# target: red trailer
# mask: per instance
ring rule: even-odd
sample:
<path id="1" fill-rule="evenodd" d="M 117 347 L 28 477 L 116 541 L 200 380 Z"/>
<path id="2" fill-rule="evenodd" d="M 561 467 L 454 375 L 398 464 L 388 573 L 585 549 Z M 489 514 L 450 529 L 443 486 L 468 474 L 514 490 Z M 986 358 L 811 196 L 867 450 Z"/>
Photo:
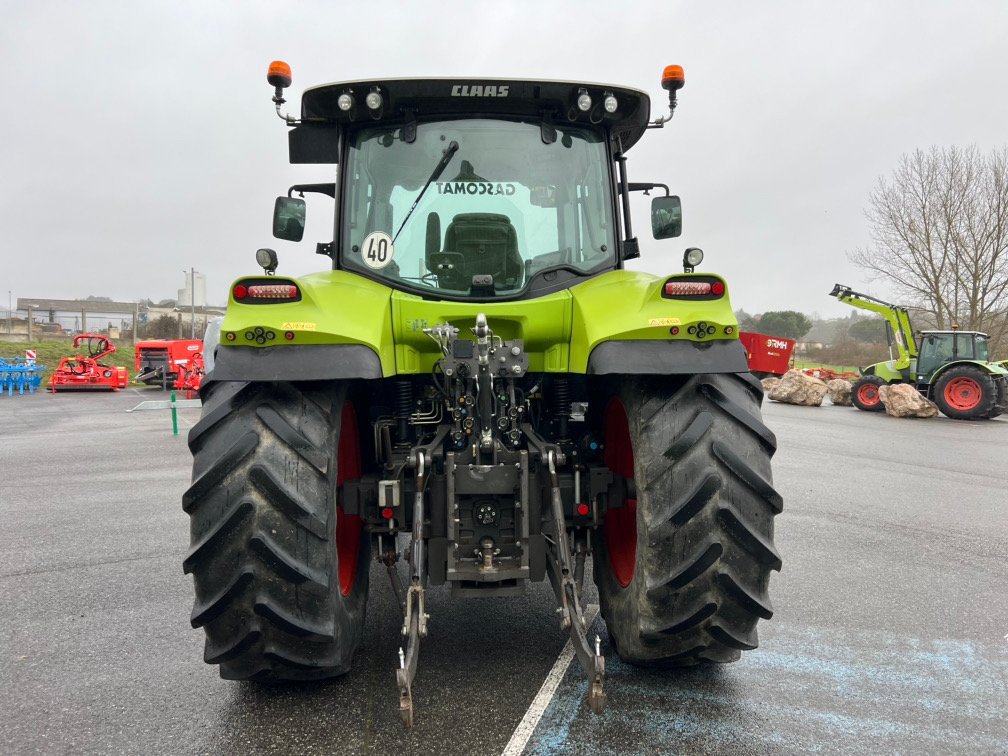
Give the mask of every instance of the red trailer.
<path id="1" fill-rule="evenodd" d="M 99 334 L 86 333 L 74 337 L 73 347 L 77 350 L 83 342 L 87 341 L 88 351 L 87 356 L 79 354 L 62 359 L 49 381 L 48 387 L 50 391 L 73 389 L 103 389 L 116 390 L 127 387 L 128 375 L 126 368 L 100 363 L 100 359 L 115 352 L 116 348 L 107 337 Z"/>
<path id="2" fill-rule="evenodd" d="M 770 336 L 764 334 L 740 331 L 739 338 L 745 348 L 750 371 L 759 378 L 771 376 L 782 376 L 790 369 L 792 354 L 796 343 L 795 340 Z"/>
<path id="3" fill-rule="evenodd" d="M 137 374 L 135 382 L 151 385 L 161 385 L 167 389 L 193 390 L 198 389 L 203 373 L 203 341 L 196 339 L 180 339 L 178 340 L 157 340 L 141 341 L 136 344 L 135 363 Z"/>

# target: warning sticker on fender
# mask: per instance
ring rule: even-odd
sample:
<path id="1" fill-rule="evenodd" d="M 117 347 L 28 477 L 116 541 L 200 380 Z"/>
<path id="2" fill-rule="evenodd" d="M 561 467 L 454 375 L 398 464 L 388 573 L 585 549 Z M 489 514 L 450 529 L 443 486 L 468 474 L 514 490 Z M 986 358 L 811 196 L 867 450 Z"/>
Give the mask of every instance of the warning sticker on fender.
<path id="1" fill-rule="evenodd" d="M 293 331 L 315 331 L 317 326 L 316 322 L 285 322 L 280 325 L 282 329 Z"/>
<path id="2" fill-rule="evenodd" d="M 678 318 L 658 318 L 658 319 L 649 319 L 649 326 L 653 327 L 664 326 L 672 326 L 681 325 L 681 320 Z"/>

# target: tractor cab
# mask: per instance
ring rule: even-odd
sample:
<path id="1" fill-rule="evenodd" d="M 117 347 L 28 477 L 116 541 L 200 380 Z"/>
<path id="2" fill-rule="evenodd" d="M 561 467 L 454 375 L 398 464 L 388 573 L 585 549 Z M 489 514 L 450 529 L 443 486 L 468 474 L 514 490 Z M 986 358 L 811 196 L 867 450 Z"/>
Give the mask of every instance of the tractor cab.
<path id="1" fill-rule="evenodd" d="M 949 363 L 965 360 L 986 362 L 989 358 L 988 343 L 988 336 L 984 333 L 969 331 L 950 330 L 946 331 L 926 331 L 921 333 L 916 368 L 917 380 L 918 384 L 929 384 L 935 372 Z"/>
<path id="2" fill-rule="evenodd" d="M 289 136 L 291 163 L 334 163 L 340 166 L 334 184 L 296 185 L 275 204 L 274 236 L 300 242 L 304 227 L 306 202 L 293 194 L 322 193 L 335 199 L 334 241 L 318 245 L 318 251 L 332 258 L 334 269 L 345 270 L 388 287 L 429 299 L 471 301 L 532 298 L 570 287 L 606 271 L 623 268 L 623 261 L 640 255 L 630 224 L 628 192 L 664 188 L 664 195 L 652 200 L 652 230 L 656 239 L 680 235 L 681 204 L 664 185 L 627 183 L 624 154 L 650 126 L 650 100 L 644 92 L 624 87 L 577 82 L 497 80 L 403 79 L 337 83 L 309 89 L 303 95 L 301 117 Z M 681 71 L 668 71 L 662 80 L 674 108 L 674 93 L 682 84 Z"/>

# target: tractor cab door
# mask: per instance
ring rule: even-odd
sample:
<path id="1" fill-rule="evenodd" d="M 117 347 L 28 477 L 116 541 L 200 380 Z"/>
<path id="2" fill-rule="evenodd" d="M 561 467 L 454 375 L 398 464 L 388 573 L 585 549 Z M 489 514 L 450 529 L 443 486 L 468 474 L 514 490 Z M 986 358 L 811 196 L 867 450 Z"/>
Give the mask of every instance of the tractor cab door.
<path id="1" fill-rule="evenodd" d="M 947 333 L 925 333 L 922 339 L 917 360 L 917 379 L 919 383 L 929 384 L 932 375 L 940 367 L 955 359 L 955 337 L 959 334 Z"/>
<path id="2" fill-rule="evenodd" d="M 917 362 L 918 383 L 931 384 L 931 377 L 935 371 L 947 363 L 958 360 L 974 360 L 987 361 L 989 357 L 987 335 L 975 332 L 924 333 Z"/>

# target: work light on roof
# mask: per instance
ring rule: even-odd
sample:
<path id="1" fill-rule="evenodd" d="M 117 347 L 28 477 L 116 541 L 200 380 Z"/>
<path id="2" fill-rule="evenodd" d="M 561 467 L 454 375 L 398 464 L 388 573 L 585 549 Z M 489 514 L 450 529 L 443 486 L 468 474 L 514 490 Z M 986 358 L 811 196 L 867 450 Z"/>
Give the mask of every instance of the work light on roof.
<path id="1" fill-rule="evenodd" d="M 577 106 L 581 111 L 586 112 L 590 110 L 592 106 L 592 99 L 585 88 L 581 88 L 579 91 L 577 101 Z"/>
<path id="2" fill-rule="evenodd" d="M 381 94 L 377 87 L 371 90 L 367 95 L 365 99 L 365 102 L 368 108 L 372 110 L 376 110 L 380 109 L 383 103 L 383 99 Z"/>
<path id="3" fill-rule="evenodd" d="M 611 93 L 606 93 L 603 98 L 603 107 L 607 113 L 613 113 L 617 110 L 618 104 L 616 97 Z"/>
<path id="4" fill-rule="evenodd" d="M 692 247 L 685 250 L 683 258 L 683 264 L 684 272 L 690 273 L 702 262 L 704 255 L 702 249 L 696 247 Z"/>
<path id="5" fill-rule="evenodd" d="M 354 102 L 352 95 L 344 91 L 337 99 L 337 104 L 340 110 L 345 112 L 352 109 Z"/>

